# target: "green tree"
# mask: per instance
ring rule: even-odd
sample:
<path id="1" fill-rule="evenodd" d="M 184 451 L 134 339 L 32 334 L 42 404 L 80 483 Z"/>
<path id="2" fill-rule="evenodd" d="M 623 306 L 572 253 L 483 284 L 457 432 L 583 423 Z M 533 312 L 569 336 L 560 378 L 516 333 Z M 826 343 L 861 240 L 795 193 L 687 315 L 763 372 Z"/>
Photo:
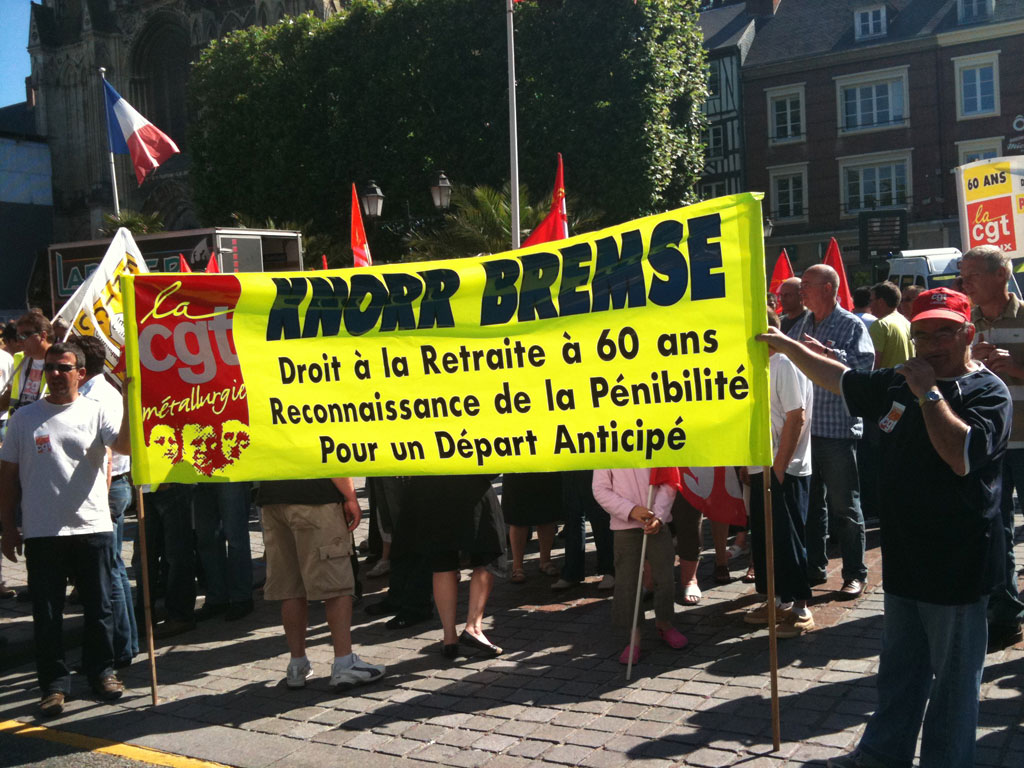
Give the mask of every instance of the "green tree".
<path id="1" fill-rule="evenodd" d="M 439 225 L 423 227 L 413 231 L 405 241 L 409 251 L 407 259 L 413 261 L 468 257 L 505 251 L 511 248 L 510 186 L 506 184 L 500 191 L 487 185 L 471 187 L 456 185 L 453 191 L 451 208 Z M 520 217 L 523 239 L 544 219 L 550 209 L 550 199 L 536 204 L 530 204 L 526 187 L 520 187 Z M 596 212 L 579 207 L 574 198 L 566 198 L 571 233 L 587 231 L 600 218 Z"/>
<path id="2" fill-rule="evenodd" d="M 102 237 L 113 237 L 120 228 L 126 228 L 133 234 L 138 235 L 162 232 L 166 230 L 163 220 L 158 213 L 147 214 L 128 209 L 121 209 L 119 216 L 111 213 L 104 214 L 103 222 L 98 231 Z"/>
<path id="3" fill-rule="evenodd" d="M 374 178 L 386 192 L 388 209 L 406 199 L 413 219 L 431 212 L 427 188 L 440 167 L 462 185 L 500 187 L 508 181 L 508 131 L 505 20 L 500 4 L 470 0 L 355 0 L 345 11 L 324 22 L 308 16 L 286 19 L 273 27 L 244 29 L 208 47 L 190 78 L 192 173 L 198 207 L 207 223 L 223 223 L 234 210 L 259 218 L 311 221 L 312 231 L 347 240 L 349 183 Z M 540 189 L 550 184 L 556 151 L 565 156 L 567 188 L 587 207 L 605 212 L 601 223 L 615 223 L 691 201 L 702 163 L 700 106 L 706 97 L 705 59 L 697 22 L 697 0 L 564 0 L 562 4 L 516 5 L 519 124 L 521 181 Z M 375 258 L 394 259 L 405 251 L 400 239 L 371 241 Z"/>

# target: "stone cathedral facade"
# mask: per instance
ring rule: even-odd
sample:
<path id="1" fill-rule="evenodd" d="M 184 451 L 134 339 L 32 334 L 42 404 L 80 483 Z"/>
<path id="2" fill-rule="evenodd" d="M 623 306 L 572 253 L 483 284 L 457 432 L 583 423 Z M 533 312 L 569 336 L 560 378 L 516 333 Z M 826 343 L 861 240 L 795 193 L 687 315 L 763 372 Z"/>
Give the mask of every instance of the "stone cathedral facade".
<path id="1" fill-rule="evenodd" d="M 176 141 L 182 151 L 138 185 L 127 156 L 115 156 L 116 177 L 121 208 L 161 214 L 168 229 L 185 229 L 199 226 L 189 190 L 186 90 L 189 68 L 210 41 L 239 28 L 276 23 L 281 17 L 311 11 L 323 19 L 339 10 L 346 0 L 45 0 L 32 6 L 28 46 L 32 64 L 27 90 L 37 133 L 49 141 L 53 169 L 54 241 L 59 242 L 93 239 L 105 213 L 114 211 L 100 66 L 115 89 L 137 110 Z"/>

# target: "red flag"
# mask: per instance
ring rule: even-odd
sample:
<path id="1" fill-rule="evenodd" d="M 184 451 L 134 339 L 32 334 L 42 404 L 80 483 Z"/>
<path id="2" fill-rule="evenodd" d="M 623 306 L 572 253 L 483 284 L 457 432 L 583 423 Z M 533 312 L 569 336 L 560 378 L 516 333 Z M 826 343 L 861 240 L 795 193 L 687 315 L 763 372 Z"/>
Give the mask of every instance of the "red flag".
<path id="1" fill-rule="evenodd" d="M 794 272 L 785 249 L 782 250 L 776 262 L 769 285 L 769 292 L 778 295 L 782 283 L 786 280 L 795 276 Z"/>
<path id="2" fill-rule="evenodd" d="M 362 220 L 358 197 L 355 184 L 353 182 L 352 187 L 351 224 L 351 247 L 353 254 L 353 263 L 355 267 L 363 267 L 373 265 Z"/>
<path id="3" fill-rule="evenodd" d="M 551 207 L 549 213 L 522 244 L 522 247 L 568 238 L 568 225 L 565 201 L 565 189 L 562 157 L 560 152 L 557 157 L 557 167 Z"/>
<path id="4" fill-rule="evenodd" d="M 191 270 L 188 264 L 183 255 L 184 254 L 179 253 L 179 273 L 190 273 Z"/>
<path id="5" fill-rule="evenodd" d="M 327 270 L 328 268 L 328 264 L 326 254 L 322 254 L 322 269 Z"/>
<path id="6" fill-rule="evenodd" d="M 678 467 L 666 467 L 662 468 L 652 468 L 650 474 L 650 486 L 664 485 L 668 485 L 674 488 L 679 492 L 683 492 L 682 481 Z"/>
<path id="7" fill-rule="evenodd" d="M 684 481 L 681 491 L 686 500 L 710 520 L 735 525 L 745 525 L 747 516 L 741 488 L 736 472 L 732 467 L 688 467 L 682 469 Z"/>
<path id="8" fill-rule="evenodd" d="M 839 248 L 834 236 L 830 241 L 823 263 L 831 267 L 838 273 L 839 279 L 838 296 L 837 296 L 840 306 L 848 311 L 853 311 L 853 302 Z"/>
<path id="9" fill-rule="evenodd" d="M 216 274 L 220 273 L 220 271 L 216 256 L 216 254 L 211 254 L 210 259 L 205 270 L 206 273 L 212 274 Z"/>

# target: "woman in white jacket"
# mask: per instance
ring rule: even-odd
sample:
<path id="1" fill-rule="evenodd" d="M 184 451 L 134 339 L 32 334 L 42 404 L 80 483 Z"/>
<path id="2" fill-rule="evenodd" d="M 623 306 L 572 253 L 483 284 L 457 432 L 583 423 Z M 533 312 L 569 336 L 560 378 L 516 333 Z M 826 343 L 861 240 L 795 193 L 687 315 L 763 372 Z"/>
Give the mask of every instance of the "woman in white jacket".
<path id="1" fill-rule="evenodd" d="M 647 508 L 651 469 L 608 469 L 593 471 L 593 487 L 594 499 L 609 513 L 613 532 L 616 580 L 613 596 L 613 624 L 624 631 L 628 642 L 618 661 L 626 665 L 629 661 L 629 631 L 632 625 L 643 536 L 648 536 L 646 558 L 650 564 L 654 585 L 655 623 L 662 641 L 677 650 L 687 645 L 687 639 L 671 624 L 674 611 L 674 548 L 667 524 L 676 490 L 667 485 L 657 486 L 651 510 Z M 640 638 L 638 630 L 633 637 L 633 664 L 639 659 Z"/>

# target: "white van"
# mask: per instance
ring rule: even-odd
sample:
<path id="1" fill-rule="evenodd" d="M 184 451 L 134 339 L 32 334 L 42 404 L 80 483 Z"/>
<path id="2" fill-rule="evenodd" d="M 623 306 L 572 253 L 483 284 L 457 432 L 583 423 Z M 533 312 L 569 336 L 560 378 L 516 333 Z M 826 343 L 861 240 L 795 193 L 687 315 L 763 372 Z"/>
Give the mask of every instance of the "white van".
<path id="1" fill-rule="evenodd" d="M 896 257 L 888 260 L 889 272 L 887 279 L 897 285 L 901 291 L 912 285 L 919 285 L 927 289 L 942 287 L 956 288 L 954 283 L 959 276 L 959 261 L 962 254 L 956 247 L 901 251 Z M 1020 296 L 1021 294 L 1014 275 L 1011 269 L 1009 284 L 1010 292 Z"/>

